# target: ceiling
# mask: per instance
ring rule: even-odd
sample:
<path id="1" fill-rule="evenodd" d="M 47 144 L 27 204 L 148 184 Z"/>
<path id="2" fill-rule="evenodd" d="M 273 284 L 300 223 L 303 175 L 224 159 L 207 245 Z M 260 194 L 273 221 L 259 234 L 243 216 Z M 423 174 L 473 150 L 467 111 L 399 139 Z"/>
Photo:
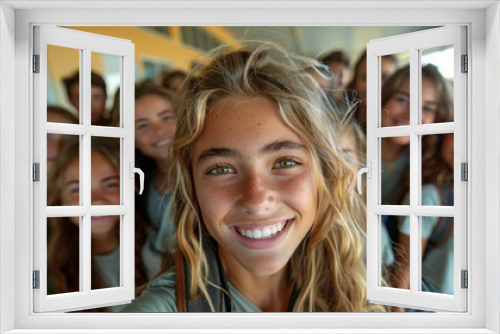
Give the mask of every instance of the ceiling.
<path id="1" fill-rule="evenodd" d="M 366 48 L 366 44 L 371 40 L 428 29 L 434 27 L 380 26 L 375 27 L 365 26 L 284 26 L 279 27 L 275 26 L 260 27 L 252 26 L 243 27 L 239 26 L 227 26 L 226 29 L 237 39 L 250 39 L 269 40 L 285 46 L 292 51 L 310 57 L 316 57 L 321 56 L 335 49 L 341 49 L 345 51 L 353 63 Z"/>

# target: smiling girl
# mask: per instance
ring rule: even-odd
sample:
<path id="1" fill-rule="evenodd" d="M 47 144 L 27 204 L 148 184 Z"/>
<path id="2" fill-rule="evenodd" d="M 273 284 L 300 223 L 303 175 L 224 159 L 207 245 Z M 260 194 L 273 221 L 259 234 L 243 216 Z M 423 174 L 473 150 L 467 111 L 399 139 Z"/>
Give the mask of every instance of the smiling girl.
<path id="1" fill-rule="evenodd" d="M 266 43 L 237 49 L 230 47 L 218 49 L 190 73 L 180 93 L 176 133 L 172 148 L 171 174 L 174 181 L 174 213 L 177 224 L 176 237 L 178 249 L 176 266 L 168 270 L 148 287 L 125 311 L 130 312 L 215 311 L 257 312 L 262 311 L 326 311 L 331 312 L 366 311 L 369 307 L 365 292 L 365 273 L 362 259 L 361 232 L 349 213 L 349 184 L 355 179 L 348 163 L 338 151 L 331 109 L 319 85 L 303 69 L 319 65 L 313 60 L 288 54 L 279 47 Z"/>
<path id="2" fill-rule="evenodd" d="M 58 217 L 49 219 L 51 234 L 48 245 L 49 294 L 55 294 L 79 291 L 79 263 L 80 217 Z M 92 290 L 120 286 L 120 215 L 112 216 L 91 216 L 91 227 L 92 273 L 91 286 Z M 91 143 L 91 205 L 120 205 L 120 165 L 119 161 L 120 147 L 118 139 L 93 137 Z M 53 189 L 48 200 L 48 206 L 80 206 L 80 176 L 79 141 L 74 141 L 62 150 L 57 159 L 52 170 Z M 136 257 L 136 270 L 135 281 L 138 286 L 147 282 L 146 269 L 140 256 Z M 140 249 L 144 233 L 140 226 L 136 226 L 136 248 Z M 95 309 L 91 311 L 118 311 L 120 307 Z"/>
<path id="3" fill-rule="evenodd" d="M 167 182 L 167 167 L 169 162 L 170 148 L 176 128 L 176 114 L 174 108 L 174 92 L 150 82 L 146 82 L 135 87 L 135 149 L 136 165 L 145 172 L 145 190 L 143 196 L 136 196 L 136 210 L 139 216 L 146 217 L 145 221 L 147 226 L 147 237 L 146 246 L 143 250 L 143 257 L 152 263 L 147 267 L 152 269 L 147 276 L 153 276 L 159 273 L 162 267 L 162 257 L 165 262 L 171 258 L 170 253 L 174 250 L 173 242 L 175 227 L 172 218 L 172 185 Z"/>

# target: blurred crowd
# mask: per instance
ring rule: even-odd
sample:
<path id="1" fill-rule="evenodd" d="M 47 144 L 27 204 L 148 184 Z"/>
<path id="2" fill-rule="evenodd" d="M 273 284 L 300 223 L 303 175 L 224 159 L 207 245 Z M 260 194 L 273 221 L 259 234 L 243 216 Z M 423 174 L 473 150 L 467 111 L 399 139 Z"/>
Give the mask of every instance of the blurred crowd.
<path id="1" fill-rule="evenodd" d="M 136 286 L 141 287 L 172 264 L 172 255 L 175 249 L 175 223 L 172 219 L 172 186 L 165 175 L 169 157 L 169 149 L 177 127 L 175 104 L 176 94 L 188 74 L 181 70 L 172 70 L 151 81 L 137 83 L 135 90 L 135 164 L 146 173 L 143 196 L 136 195 L 135 243 Z M 305 69 L 325 92 L 331 103 L 331 112 L 340 114 L 338 127 L 338 148 L 351 164 L 354 172 L 365 166 L 366 160 L 366 120 L 367 64 L 366 51 L 357 59 L 351 59 L 344 50 L 334 50 L 318 59 L 323 66 Z M 421 217 L 422 251 L 422 290 L 426 291 L 453 294 L 453 218 L 437 217 Z M 79 291 L 79 263 L 80 217 L 48 218 L 48 244 L 49 294 Z M 48 206 L 79 205 L 80 147 L 78 136 L 47 134 Z M 453 134 L 422 136 L 422 182 L 421 205 L 453 206 Z M 93 216 L 91 232 L 92 246 L 92 289 L 120 286 L 120 216 Z M 387 285 L 402 289 L 409 289 L 410 217 L 381 216 L 381 260 L 383 277 Z M 115 138 L 93 138 L 91 142 L 91 205 L 120 205 L 120 140 Z M 410 65 L 400 66 L 395 56 L 383 56 L 381 60 L 381 80 L 382 84 L 380 126 L 385 127 L 410 125 Z M 409 137 L 385 137 L 381 139 L 381 205 L 408 205 L 410 184 L 409 171 Z M 450 88 L 452 83 L 445 79 L 436 66 L 429 64 L 422 67 L 421 108 L 421 124 L 453 122 L 453 100 Z M 91 72 L 91 125 L 119 127 L 121 123 L 120 114 L 120 89 L 115 94 L 113 107 L 106 110 L 107 88 L 104 78 L 97 73 Z M 46 122 L 80 124 L 79 72 L 64 79 L 68 102 L 75 108 L 71 111 L 58 106 L 48 106 Z M 356 216 L 362 229 L 366 231 L 366 207 L 361 205 L 352 214 Z M 97 309 L 97 311 L 117 311 L 119 307 Z M 350 196 L 364 196 L 357 193 L 353 184 Z"/>

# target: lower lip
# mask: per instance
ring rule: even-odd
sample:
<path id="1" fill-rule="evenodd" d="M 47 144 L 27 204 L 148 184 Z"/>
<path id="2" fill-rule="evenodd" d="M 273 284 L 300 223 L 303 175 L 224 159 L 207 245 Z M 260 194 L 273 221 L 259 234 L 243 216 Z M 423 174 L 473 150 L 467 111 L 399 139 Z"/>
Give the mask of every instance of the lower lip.
<path id="1" fill-rule="evenodd" d="M 290 228 L 294 221 L 293 219 L 287 221 L 287 223 L 285 227 L 280 233 L 275 236 L 263 239 L 253 239 L 247 238 L 242 236 L 237 232 L 236 227 L 230 227 L 232 232 L 240 243 L 247 248 L 254 250 L 262 250 L 272 248 L 279 244 L 286 236 L 289 232 Z"/>

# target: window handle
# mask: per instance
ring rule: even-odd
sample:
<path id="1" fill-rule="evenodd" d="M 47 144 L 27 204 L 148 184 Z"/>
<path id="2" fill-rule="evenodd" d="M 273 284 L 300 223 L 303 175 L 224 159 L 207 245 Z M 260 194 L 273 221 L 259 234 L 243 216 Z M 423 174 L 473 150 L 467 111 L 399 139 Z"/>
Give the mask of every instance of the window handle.
<path id="1" fill-rule="evenodd" d="M 357 173 L 357 187 L 359 194 L 362 194 L 362 192 L 361 188 L 362 182 L 361 178 L 362 174 L 366 173 L 367 174 L 367 178 L 371 178 L 371 162 L 367 162 L 367 167 L 363 168 L 360 169 Z"/>
<path id="2" fill-rule="evenodd" d="M 135 173 L 139 174 L 140 180 L 140 189 L 139 194 L 142 195 L 144 187 L 144 173 L 140 168 L 136 168 L 134 167 L 134 163 L 131 161 L 129 164 L 130 178 L 133 179 L 134 179 L 134 173 Z"/>

